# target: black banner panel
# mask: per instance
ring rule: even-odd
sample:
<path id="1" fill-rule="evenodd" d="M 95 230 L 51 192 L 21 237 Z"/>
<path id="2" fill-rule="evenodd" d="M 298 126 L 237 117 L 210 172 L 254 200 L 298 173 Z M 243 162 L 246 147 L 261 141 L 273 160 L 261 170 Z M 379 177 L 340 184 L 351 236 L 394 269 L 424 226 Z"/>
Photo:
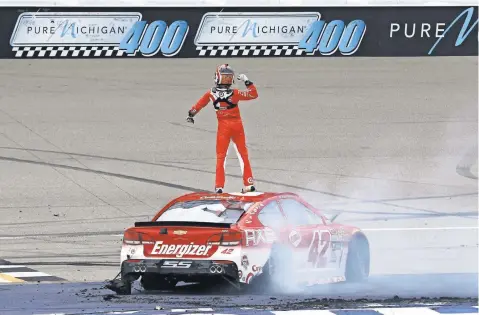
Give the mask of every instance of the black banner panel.
<path id="1" fill-rule="evenodd" d="M 473 56 L 478 54 L 478 7 L 285 7 L 279 8 L 263 7 L 241 8 L 202 7 L 193 8 L 175 7 L 133 8 L 63 8 L 59 7 L 45 8 L 32 7 L 26 8 L 5 8 L 0 8 L 0 38 L 3 42 L 0 48 L 0 58 L 159 58 L 266 57 L 297 57 L 404 56 Z"/>

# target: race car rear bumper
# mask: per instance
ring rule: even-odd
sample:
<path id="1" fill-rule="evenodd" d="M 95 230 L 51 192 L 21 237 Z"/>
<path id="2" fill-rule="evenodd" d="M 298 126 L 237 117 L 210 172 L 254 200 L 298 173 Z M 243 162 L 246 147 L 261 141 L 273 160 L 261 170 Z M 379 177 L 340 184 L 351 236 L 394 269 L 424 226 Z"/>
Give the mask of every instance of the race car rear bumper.
<path id="1" fill-rule="evenodd" d="M 236 263 L 229 261 L 192 260 L 157 259 L 130 259 L 122 262 L 121 269 L 122 278 L 125 278 L 129 276 L 138 276 L 147 273 L 151 273 L 169 276 L 193 275 L 198 276 L 226 276 L 233 279 L 238 279 L 238 269 Z"/>

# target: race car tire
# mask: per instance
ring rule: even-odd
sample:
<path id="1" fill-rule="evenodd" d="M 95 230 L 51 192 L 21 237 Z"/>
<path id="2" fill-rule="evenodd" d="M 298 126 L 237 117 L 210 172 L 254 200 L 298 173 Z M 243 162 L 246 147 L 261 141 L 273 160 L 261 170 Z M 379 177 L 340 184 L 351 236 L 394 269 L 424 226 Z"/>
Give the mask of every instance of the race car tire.
<path id="1" fill-rule="evenodd" d="M 366 237 L 362 234 L 358 234 L 354 236 L 349 245 L 349 250 L 347 256 L 345 277 L 347 282 L 361 282 L 365 281 L 369 277 L 370 267 L 370 254 L 369 243 Z"/>
<path id="2" fill-rule="evenodd" d="M 120 279 L 116 279 L 109 282 L 105 287 L 115 292 L 119 295 L 130 295 L 132 290 L 132 282 L 127 280 Z"/>
<path id="3" fill-rule="evenodd" d="M 172 290 L 176 285 L 178 281 L 168 279 L 163 276 L 161 276 L 157 274 L 149 274 L 147 273 L 142 275 L 140 282 L 145 291 L 149 291 Z"/>
<path id="4" fill-rule="evenodd" d="M 263 267 L 262 273 L 252 278 L 251 282 L 248 286 L 249 291 L 260 292 L 283 292 L 290 286 L 290 282 L 287 277 L 291 275 L 292 265 L 292 254 L 289 249 L 278 245 L 279 246 L 273 246 L 270 256 L 268 260 Z"/>

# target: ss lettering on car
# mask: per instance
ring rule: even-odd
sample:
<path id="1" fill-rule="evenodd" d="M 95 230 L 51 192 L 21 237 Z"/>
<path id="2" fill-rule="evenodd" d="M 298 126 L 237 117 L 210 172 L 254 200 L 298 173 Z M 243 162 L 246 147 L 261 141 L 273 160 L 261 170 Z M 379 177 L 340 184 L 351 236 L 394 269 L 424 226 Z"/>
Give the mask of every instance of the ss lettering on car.
<path id="1" fill-rule="evenodd" d="M 313 238 L 310 247 L 308 257 L 308 262 L 311 262 L 313 268 L 325 268 L 328 261 L 326 254 L 329 248 L 331 239 L 331 235 L 330 231 L 314 231 Z"/>
<path id="2" fill-rule="evenodd" d="M 191 261 L 172 261 L 166 260 L 168 261 L 164 261 L 163 266 L 162 264 L 161 268 L 190 268 L 192 263 Z"/>

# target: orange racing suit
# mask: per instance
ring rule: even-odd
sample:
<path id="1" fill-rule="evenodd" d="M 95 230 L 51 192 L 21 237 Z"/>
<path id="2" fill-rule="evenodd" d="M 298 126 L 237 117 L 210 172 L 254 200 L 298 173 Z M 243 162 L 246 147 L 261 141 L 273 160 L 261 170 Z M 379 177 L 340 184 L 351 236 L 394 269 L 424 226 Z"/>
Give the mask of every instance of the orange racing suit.
<path id="1" fill-rule="evenodd" d="M 239 101 L 243 101 L 256 99 L 258 95 L 255 85 L 251 82 L 247 82 L 247 90 L 242 90 L 236 89 L 222 90 L 215 88 L 211 89 L 203 95 L 191 109 L 190 111 L 196 115 L 199 111 L 212 101 L 216 112 L 218 123 L 216 149 L 216 171 L 215 188 L 223 188 L 225 183 L 225 176 L 226 156 L 231 139 L 236 147 L 243 175 L 243 182 L 245 186 L 253 185 L 253 176 L 247 149 L 244 129 L 238 105 Z"/>

